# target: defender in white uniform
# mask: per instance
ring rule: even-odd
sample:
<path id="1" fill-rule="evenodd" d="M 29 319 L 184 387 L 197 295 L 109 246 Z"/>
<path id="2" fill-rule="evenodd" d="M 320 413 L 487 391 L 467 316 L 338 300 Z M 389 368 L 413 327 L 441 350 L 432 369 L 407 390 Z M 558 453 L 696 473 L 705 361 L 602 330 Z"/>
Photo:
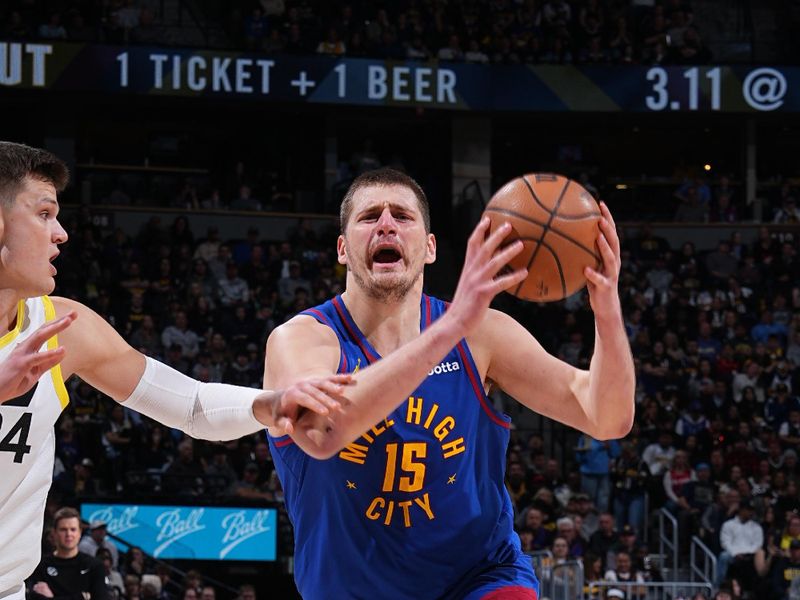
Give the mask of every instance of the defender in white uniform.
<path id="1" fill-rule="evenodd" d="M 56 365 L 43 374 L 30 391 L 0 405 L 0 501 L 0 591 L 18 586 L 38 565 L 42 534 L 44 508 L 53 473 L 55 447 L 54 424 L 69 401 L 59 366 Z M 0 370 L 16 346 L 32 336 L 39 326 L 55 319 L 55 310 L 51 300 L 46 296 L 19 301 L 17 309 L 17 326 L 0 338 Z M 42 350 L 56 348 L 58 341 L 56 335 L 43 344 Z"/>
<path id="2" fill-rule="evenodd" d="M 69 175 L 64 163 L 48 152 L 9 142 L 0 142 L 0 373 L 0 588 L 0 600 L 24 600 L 24 581 L 39 563 L 45 499 L 52 479 L 54 456 L 54 424 L 68 400 L 64 383 L 73 373 L 115 400 L 170 427 L 180 429 L 192 437 L 210 440 L 231 440 L 270 427 L 292 434 L 294 422 L 305 408 L 324 416 L 340 408 L 342 385 L 350 381 L 350 376 L 313 379 L 278 391 L 265 391 L 220 384 L 204 384 L 189 378 L 163 364 L 146 357 L 128 345 L 104 319 L 84 305 L 65 298 L 47 297 L 54 290 L 56 269 L 51 263 L 58 255 L 58 245 L 67 241 L 67 235 L 58 221 L 57 193 L 65 187 Z M 56 319 L 64 319 L 43 337 L 38 326 Z M 65 326 L 78 317 L 79 325 Z"/>

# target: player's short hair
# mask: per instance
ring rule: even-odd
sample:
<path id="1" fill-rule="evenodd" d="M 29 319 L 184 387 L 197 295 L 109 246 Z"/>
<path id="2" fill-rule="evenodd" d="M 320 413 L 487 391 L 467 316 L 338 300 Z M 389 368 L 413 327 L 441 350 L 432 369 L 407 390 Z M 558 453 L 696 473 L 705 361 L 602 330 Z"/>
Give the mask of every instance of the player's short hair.
<path id="1" fill-rule="evenodd" d="M 69 180 L 69 171 L 65 163 L 53 154 L 45 150 L 11 142 L 0 141 L 0 203 L 8 205 L 12 203 L 27 176 L 52 184 L 58 193 L 64 190 Z"/>
<path id="2" fill-rule="evenodd" d="M 340 207 L 340 230 L 343 235 L 352 211 L 352 202 L 355 192 L 361 188 L 374 186 L 379 187 L 385 187 L 395 185 L 405 186 L 413 192 L 417 199 L 419 207 L 423 217 L 426 233 L 431 233 L 429 204 L 426 196 L 420 185 L 411 177 L 397 170 L 387 167 L 383 167 L 375 170 L 368 171 L 356 177 L 345 195 Z"/>
<path id="3" fill-rule="evenodd" d="M 53 529 L 57 528 L 61 520 L 76 518 L 80 521 L 80 514 L 75 508 L 69 507 L 63 507 L 54 514 L 53 521 Z"/>

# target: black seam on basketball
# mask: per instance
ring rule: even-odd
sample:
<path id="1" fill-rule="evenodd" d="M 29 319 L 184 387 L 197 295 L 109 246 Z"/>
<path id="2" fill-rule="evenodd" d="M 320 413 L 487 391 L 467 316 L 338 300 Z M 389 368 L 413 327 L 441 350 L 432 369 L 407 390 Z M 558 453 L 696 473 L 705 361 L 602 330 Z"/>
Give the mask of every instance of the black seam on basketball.
<path id="1" fill-rule="evenodd" d="M 556 202 L 546 225 L 544 225 L 539 241 L 531 257 L 526 269 L 529 271 L 537 255 L 545 237 L 550 229 L 550 224 L 555 217 L 559 206 L 563 199 L 571 180 L 567 179 L 565 184 Z M 523 280 L 517 287 L 515 291 L 515 295 L 519 293 L 524 282 Z M 536 201 L 538 202 L 531 186 L 527 184 Z"/>
<path id="2" fill-rule="evenodd" d="M 525 184 L 534 200 L 545 212 L 551 216 L 555 214 L 555 209 L 552 210 L 547 208 L 539 199 L 533 188 L 527 180 L 525 176 L 522 176 L 521 178 Z"/>
<path id="3" fill-rule="evenodd" d="M 556 264 L 561 282 L 562 290 L 562 297 L 565 298 L 567 297 L 567 289 L 564 275 L 562 267 L 558 255 L 554 252 L 550 246 L 543 243 L 546 249 L 550 251 Z"/>
<path id="4" fill-rule="evenodd" d="M 560 214 L 556 215 L 560 220 L 569 221 L 576 221 L 585 220 L 594 217 L 600 217 L 603 215 L 599 212 L 589 212 L 576 215 L 566 215 Z"/>
<path id="5" fill-rule="evenodd" d="M 536 219 L 511 210 L 489 207 L 484 211 L 489 212 L 494 212 L 515 217 L 528 222 L 545 228 L 548 225 Z M 596 253 L 569 235 L 555 228 L 551 227 L 549 230 L 565 239 L 592 256 L 595 260 L 600 261 L 600 255 Z M 531 238 L 530 239 L 535 240 L 535 238 Z"/>
<path id="6" fill-rule="evenodd" d="M 562 292 L 563 297 L 566 298 L 567 296 L 567 289 L 562 267 L 558 256 L 552 246 L 547 243 L 543 241 L 538 241 L 539 246 L 543 246 L 545 249 L 551 253 L 558 269 L 560 280 L 561 280 Z M 532 238 L 517 238 L 523 241 L 529 240 L 532 241 L 537 241 Z"/>

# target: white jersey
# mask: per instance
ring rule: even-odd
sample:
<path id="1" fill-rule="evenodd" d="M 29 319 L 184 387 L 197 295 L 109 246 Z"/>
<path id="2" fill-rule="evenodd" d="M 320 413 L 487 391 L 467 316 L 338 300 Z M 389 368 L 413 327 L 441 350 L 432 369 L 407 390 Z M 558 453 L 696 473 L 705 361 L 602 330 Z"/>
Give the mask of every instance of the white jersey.
<path id="1" fill-rule="evenodd" d="M 55 449 L 54 424 L 69 401 L 59 365 L 43 374 L 30 392 L 0 405 L 0 594 L 21 584 L 33 571 L 40 561 L 41 542 L 46 498 L 52 481 Z M 0 338 L 0 368 L 15 346 L 33 334 L 40 325 L 55 318 L 55 310 L 51 300 L 45 296 L 21 301 L 18 306 L 16 328 Z M 59 344 L 55 335 L 43 345 L 42 349 L 53 349 Z"/>

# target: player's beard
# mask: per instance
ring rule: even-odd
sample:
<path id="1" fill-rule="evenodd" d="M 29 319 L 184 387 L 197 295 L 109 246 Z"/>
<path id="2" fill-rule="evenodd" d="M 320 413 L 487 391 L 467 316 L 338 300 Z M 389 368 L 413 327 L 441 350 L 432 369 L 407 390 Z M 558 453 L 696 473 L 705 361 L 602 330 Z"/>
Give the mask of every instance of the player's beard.
<path id="1" fill-rule="evenodd" d="M 424 269 L 424 264 L 421 264 L 415 272 L 407 273 L 405 277 L 402 275 L 395 277 L 385 277 L 379 280 L 372 278 L 368 279 L 364 277 L 355 269 L 351 269 L 354 279 L 359 287 L 372 299 L 380 301 L 389 301 L 396 302 L 404 299 L 414 286 L 420 277 L 422 277 Z"/>

